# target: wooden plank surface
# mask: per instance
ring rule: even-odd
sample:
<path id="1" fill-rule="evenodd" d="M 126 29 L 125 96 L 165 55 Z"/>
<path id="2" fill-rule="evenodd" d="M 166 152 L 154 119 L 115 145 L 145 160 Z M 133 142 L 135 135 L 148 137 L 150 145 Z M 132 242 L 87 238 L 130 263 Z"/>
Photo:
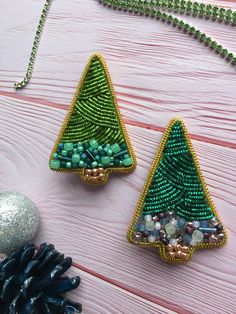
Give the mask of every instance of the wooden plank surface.
<path id="1" fill-rule="evenodd" d="M 44 241 L 53 242 L 58 249 L 73 257 L 75 263 L 71 273 L 80 273 L 83 282 L 80 288 L 73 293 L 73 298 L 84 304 L 84 313 L 94 314 L 101 313 L 123 314 L 138 313 L 222 313 L 233 314 L 236 308 L 235 291 L 236 280 L 235 221 L 235 188 L 236 108 L 235 69 L 205 47 L 168 25 L 155 21 L 113 11 L 103 7 L 94 0 L 54 1 L 46 24 L 32 81 L 24 91 L 16 92 L 12 89 L 13 82 L 20 79 L 24 74 L 35 30 L 43 1 L 0 1 L 1 18 L 0 23 L 0 133 L 1 165 L 0 190 L 17 190 L 29 196 L 38 205 L 41 221 L 36 243 Z M 182 116 L 185 120 L 193 141 L 203 172 L 217 208 L 228 230 L 229 242 L 225 248 L 198 252 L 187 266 L 170 266 L 160 261 L 159 256 L 154 250 L 143 249 L 127 244 L 125 234 L 154 154 L 168 120 L 175 115 Z M 55 174 L 48 170 L 48 158 L 80 76 L 89 56 L 96 51 L 102 52 L 107 61 L 123 116 L 138 159 L 138 169 L 131 175 L 113 176 L 109 184 L 101 189 L 84 186 L 76 175 Z M 184 17 L 232 50 L 236 52 L 235 28 L 191 17 Z M 236 8 L 235 1 L 210 1 L 221 6 Z"/>
<path id="2" fill-rule="evenodd" d="M 77 268 L 73 268 L 69 273 L 73 276 L 78 275 L 82 277 L 82 281 L 79 290 L 74 291 L 68 295 L 70 298 L 78 302 L 83 302 L 83 308 L 82 313 L 86 314 L 95 313 L 111 314 L 112 313 L 123 313 L 136 314 L 138 309 L 139 313 L 148 314 L 175 314 L 175 312 L 154 302 L 148 301 L 139 296 L 133 292 L 130 292 L 104 280 L 104 278 L 99 278 L 93 274 L 86 272 L 78 270 Z"/>

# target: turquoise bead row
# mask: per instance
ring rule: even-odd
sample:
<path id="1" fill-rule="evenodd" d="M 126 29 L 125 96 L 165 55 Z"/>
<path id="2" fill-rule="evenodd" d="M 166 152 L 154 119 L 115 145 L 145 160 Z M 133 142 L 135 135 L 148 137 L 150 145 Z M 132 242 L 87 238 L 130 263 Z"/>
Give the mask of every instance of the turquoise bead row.
<path id="1" fill-rule="evenodd" d="M 62 142 L 58 145 L 57 150 L 53 155 L 50 161 L 50 169 L 57 170 L 61 168 L 73 169 L 76 168 L 83 168 L 90 169 L 97 168 L 120 167 L 128 167 L 133 165 L 133 160 L 130 156 L 125 142 L 121 143 L 122 144 L 115 143 L 111 145 L 107 144 L 100 145 L 97 140 L 93 139 L 89 141 L 84 143 L 80 142 L 76 143 L 68 142 Z"/>

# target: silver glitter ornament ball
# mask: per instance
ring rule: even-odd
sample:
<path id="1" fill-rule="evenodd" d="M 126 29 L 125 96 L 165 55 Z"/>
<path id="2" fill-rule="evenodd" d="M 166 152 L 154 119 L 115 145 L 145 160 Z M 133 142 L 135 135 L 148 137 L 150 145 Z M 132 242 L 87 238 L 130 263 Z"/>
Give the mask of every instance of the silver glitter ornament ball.
<path id="1" fill-rule="evenodd" d="M 20 193 L 16 192 L 4 192 L 0 194 L 0 253 L 9 253 L 33 239 L 37 231 L 39 222 L 38 210 L 34 203 L 28 198 L 24 195 Z"/>

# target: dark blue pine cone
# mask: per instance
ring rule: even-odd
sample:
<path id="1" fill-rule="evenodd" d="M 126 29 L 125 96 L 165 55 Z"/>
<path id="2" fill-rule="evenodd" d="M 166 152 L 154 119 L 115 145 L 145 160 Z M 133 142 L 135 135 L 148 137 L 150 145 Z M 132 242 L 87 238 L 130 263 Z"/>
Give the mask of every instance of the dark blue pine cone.
<path id="1" fill-rule="evenodd" d="M 22 247 L 14 252 L 0 263 L 0 314 L 70 314 L 81 313 L 82 309 L 81 304 L 72 302 L 59 294 L 75 289 L 80 285 L 80 277 L 61 277 L 72 265 L 72 259 L 69 257 L 64 258 L 64 255 L 55 250 L 54 246 L 50 244 L 42 243 L 38 251 L 34 244 L 29 244 Z"/>

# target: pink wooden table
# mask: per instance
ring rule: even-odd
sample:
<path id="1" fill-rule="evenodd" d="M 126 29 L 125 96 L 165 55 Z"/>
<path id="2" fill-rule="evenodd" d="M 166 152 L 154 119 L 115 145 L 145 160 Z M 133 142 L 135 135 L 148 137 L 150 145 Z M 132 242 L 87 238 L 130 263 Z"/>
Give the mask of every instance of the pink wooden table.
<path id="1" fill-rule="evenodd" d="M 235 156 L 236 142 L 236 70 L 207 48 L 170 26 L 156 21 L 112 11 L 99 5 L 95 0 L 66 0 L 54 1 L 45 28 L 32 80 L 25 90 L 16 92 L 13 88 L 13 83 L 24 75 L 35 30 L 44 0 L 0 0 L 0 147 L 1 151 L 0 190 L 17 190 L 29 196 L 38 206 L 41 219 L 40 229 L 35 243 L 46 241 L 54 243 L 58 249 L 73 257 L 75 264 L 71 272 L 82 276 L 82 285 L 71 296 L 82 303 L 86 314 L 128 314 L 171 313 L 236 314 L 236 237 L 235 178 L 236 160 Z M 185 119 L 205 177 L 218 211 L 228 229 L 229 237 L 228 245 L 224 248 L 198 252 L 187 266 L 170 266 L 160 260 L 159 255 L 154 251 L 129 245 L 124 236 L 156 149 L 168 120 L 176 114 Z M 82 71 L 90 55 L 96 51 L 102 53 L 107 61 L 123 116 L 138 159 L 138 168 L 133 174 L 113 177 L 108 185 L 101 188 L 94 188 L 83 185 L 76 175 L 56 174 L 47 169 L 49 155 L 73 95 Z M 235 28 L 191 17 L 184 17 L 236 53 Z M 228 8 L 236 9 L 236 1 L 210 1 Z"/>

